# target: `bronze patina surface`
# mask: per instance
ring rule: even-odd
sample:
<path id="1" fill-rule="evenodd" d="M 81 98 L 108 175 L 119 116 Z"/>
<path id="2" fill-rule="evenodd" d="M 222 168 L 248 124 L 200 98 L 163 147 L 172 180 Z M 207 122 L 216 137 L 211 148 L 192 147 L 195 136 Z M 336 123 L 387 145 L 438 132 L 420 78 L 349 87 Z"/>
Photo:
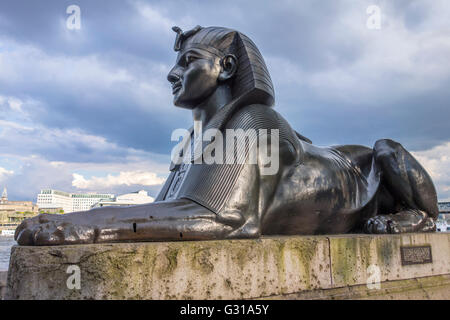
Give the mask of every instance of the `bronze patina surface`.
<path id="1" fill-rule="evenodd" d="M 274 91 L 271 79 L 263 58 L 255 44 L 243 34 L 234 30 L 218 27 L 198 28 L 185 32 L 174 26 L 177 35 L 174 48 L 178 55 L 175 65 L 167 77 L 172 86 L 175 105 L 192 111 L 193 119 L 205 129 L 215 128 L 226 136 L 229 129 L 279 130 L 279 167 L 275 174 L 263 175 L 264 163 L 212 164 L 196 163 L 193 156 L 191 163 L 172 164 L 170 175 L 154 203 L 126 208 L 106 207 L 61 215 L 43 214 L 25 221 L 17 228 L 15 238 L 20 245 L 54 245 L 134 241 L 229 239 L 234 238 L 256 238 L 262 235 L 329 234 L 354 232 L 381 233 L 423 232 L 434 231 L 438 213 L 436 192 L 431 178 L 414 157 L 397 142 L 387 139 L 376 141 L 373 148 L 355 145 L 324 147 L 314 146 L 311 141 L 295 131 L 283 117 L 273 109 Z M 248 153 L 240 152 L 236 157 L 246 157 Z"/>

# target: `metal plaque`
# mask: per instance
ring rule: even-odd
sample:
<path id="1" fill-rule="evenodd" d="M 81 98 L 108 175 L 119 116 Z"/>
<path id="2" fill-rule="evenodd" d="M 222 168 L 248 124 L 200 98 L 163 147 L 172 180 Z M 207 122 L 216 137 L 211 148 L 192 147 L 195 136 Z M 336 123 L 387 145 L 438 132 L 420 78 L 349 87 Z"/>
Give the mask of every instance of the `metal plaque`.
<path id="1" fill-rule="evenodd" d="M 401 259 L 402 265 L 423 264 L 428 263 L 432 263 L 432 251 L 430 245 L 424 245 L 420 246 L 400 246 L 401 255 Z"/>

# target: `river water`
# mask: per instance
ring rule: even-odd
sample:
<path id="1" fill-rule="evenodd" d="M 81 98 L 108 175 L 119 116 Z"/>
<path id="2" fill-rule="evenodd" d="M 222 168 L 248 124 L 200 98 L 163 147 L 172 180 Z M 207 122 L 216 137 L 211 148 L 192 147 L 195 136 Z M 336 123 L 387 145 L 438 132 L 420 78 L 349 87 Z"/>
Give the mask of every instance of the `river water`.
<path id="1" fill-rule="evenodd" d="M 7 271 L 9 266 L 10 253 L 12 245 L 16 244 L 14 237 L 10 236 L 0 236 L 0 271 Z"/>

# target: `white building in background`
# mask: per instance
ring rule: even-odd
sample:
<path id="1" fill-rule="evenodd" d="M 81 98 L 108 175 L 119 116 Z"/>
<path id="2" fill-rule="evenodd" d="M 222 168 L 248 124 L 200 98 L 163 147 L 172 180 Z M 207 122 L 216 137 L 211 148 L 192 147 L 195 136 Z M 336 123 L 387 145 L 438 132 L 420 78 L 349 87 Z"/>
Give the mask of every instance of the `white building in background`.
<path id="1" fill-rule="evenodd" d="M 71 193 L 50 189 L 44 189 L 38 194 L 37 199 L 37 204 L 39 209 L 46 210 L 46 209 L 50 210 L 58 208 L 62 208 L 65 213 L 88 210 L 96 203 L 102 200 L 111 201 L 115 198 L 113 194 L 106 194 L 86 193 L 88 194 Z"/>
<path id="2" fill-rule="evenodd" d="M 66 212 L 72 212 L 73 210 L 71 194 L 66 192 L 56 190 L 46 189 L 45 190 L 41 190 L 37 197 L 37 204 L 40 209 L 49 209 L 62 208 Z"/>
<path id="3" fill-rule="evenodd" d="M 440 212 L 442 214 L 450 214 L 450 202 L 438 202 L 439 213 Z"/>
<path id="4" fill-rule="evenodd" d="M 142 190 L 135 192 L 126 194 L 118 196 L 112 200 L 107 200 L 105 199 L 101 200 L 92 206 L 92 208 L 108 206 L 127 206 L 143 204 L 150 203 L 154 201 L 154 197 L 148 196 L 148 192 Z"/>
<path id="5" fill-rule="evenodd" d="M 450 202 L 439 202 L 438 205 L 439 210 L 439 214 L 438 218 L 436 222 L 437 231 L 446 232 L 450 232 Z"/>

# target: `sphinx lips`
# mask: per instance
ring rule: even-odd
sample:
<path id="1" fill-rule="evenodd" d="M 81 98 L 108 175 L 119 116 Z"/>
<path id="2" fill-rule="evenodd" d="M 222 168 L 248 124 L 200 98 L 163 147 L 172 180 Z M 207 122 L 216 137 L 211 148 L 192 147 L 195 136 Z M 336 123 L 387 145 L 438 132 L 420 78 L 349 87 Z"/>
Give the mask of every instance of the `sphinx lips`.
<path id="1" fill-rule="evenodd" d="M 172 93 L 175 94 L 180 90 L 182 86 L 181 82 L 177 82 L 173 84 L 172 87 Z"/>

